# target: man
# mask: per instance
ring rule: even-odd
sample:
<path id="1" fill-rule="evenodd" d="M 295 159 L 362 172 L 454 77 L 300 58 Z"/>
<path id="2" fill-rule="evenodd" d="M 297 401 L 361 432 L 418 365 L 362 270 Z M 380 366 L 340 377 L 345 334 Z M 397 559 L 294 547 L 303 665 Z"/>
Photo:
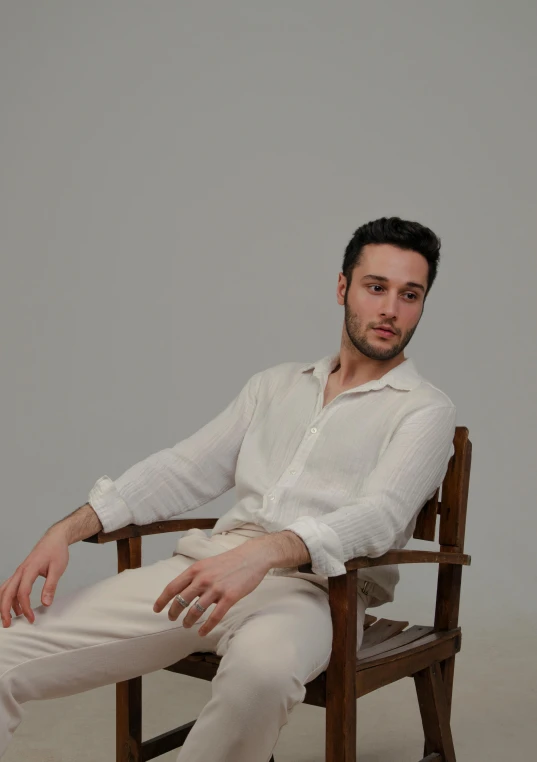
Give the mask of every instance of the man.
<path id="1" fill-rule="evenodd" d="M 456 409 L 448 396 L 421 377 L 403 351 L 415 332 L 438 268 L 440 241 L 430 228 L 394 217 L 372 221 L 357 229 L 346 249 L 335 295 L 344 312 L 340 350 L 312 364 L 286 362 L 255 373 L 223 412 L 189 437 L 144 459 L 114 481 L 105 475 L 95 482 L 86 504 L 50 529 L 0 590 L 0 757 L 22 717 L 22 704 L 29 700 L 69 695 L 161 669 L 195 651 L 214 651 L 223 657 L 212 684 L 213 693 L 179 753 L 180 762 L 267 761 L 294 706 L 305 698 L 305 685 L 328 666 L 332 644 L 327 578 L 345 573 L 345 561 L 358 556 L 378 556 L 408 543 L 421 507 L 443 481 L 453 449 Z M 171 558 L 117 575 L 59 598 L 48 608 L 68 561 L 68 545 L 100 531 L 170 519 L 206 503 L 236 485 L 237 502 L 215 525 L 210 537 L 197 528 L 182 535 Z M 358 650 L 362 641 L 365 608 L 393 600 L 399 570 L 394 566 L 359 570 Z M 38 575 L 45 577 L 41 606 L 32 612 L 28 595 Z M 311 562 L 314 574 L 299 573 L 297 566 Z"/>

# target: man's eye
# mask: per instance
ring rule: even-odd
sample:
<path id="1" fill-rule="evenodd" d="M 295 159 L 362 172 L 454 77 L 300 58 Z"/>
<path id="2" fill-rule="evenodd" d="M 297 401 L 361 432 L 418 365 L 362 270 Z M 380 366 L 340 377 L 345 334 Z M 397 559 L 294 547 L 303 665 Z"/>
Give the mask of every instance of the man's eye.
<path id="1" fill-rule="evenodd" d="M 406 296 L 410 296 L 412 297 L 411 301 L 417 299 L 417 295 L 412 292 L 408 292 L 407 291 Z M 380 285 L 376 284 L 370 284 L 369 288 L 378 288 L 382 290 L 382 288 Z M 377 293 L 379 292 L 374 292 Z"/>

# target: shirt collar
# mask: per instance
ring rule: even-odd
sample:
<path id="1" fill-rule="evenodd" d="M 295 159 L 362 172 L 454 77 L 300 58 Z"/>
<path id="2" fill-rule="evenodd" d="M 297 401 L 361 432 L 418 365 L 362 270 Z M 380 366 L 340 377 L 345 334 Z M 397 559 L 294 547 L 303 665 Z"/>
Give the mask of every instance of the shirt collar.
<path id="1" fill-rule="evenodd" d="M 386 373 L 381 378 L 370 381 L 347 391 L 365 391 L 369 389 L 379 389 L 388 385 L 397 389 L 409 391 L 415 388 L 421 383 L 422 379 L 414 363 L 411 358 L 406 358 L 403 362 Z M 324 381 L 339 362 L 339 351 L 338 353 L 325 356 L 316 362 L 304 366 L 301 371 L 303 373 L 313 369 L 313 374 Z"/>

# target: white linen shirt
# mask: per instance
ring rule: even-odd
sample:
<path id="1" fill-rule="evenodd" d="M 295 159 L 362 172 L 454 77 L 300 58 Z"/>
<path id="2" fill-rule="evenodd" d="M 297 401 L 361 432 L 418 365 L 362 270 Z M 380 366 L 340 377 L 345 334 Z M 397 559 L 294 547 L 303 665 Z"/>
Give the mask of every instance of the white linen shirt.
<path id="1" fill-rule="evenodd" d="M 412 536 L 419 511 L 442 483 L 453 449 L 457 410 L 448 396 L 420 375 L 410 357 L 379 378 L 341 392 L 323 408 L 324 392 L 329 374 L 339 363 L 339 353 L 325 356 L 315 363 L 284 362 L 255 373 L 223 411 L 192 435 L 132 466 L 114 481 L 105 475 L 96 481 L 87 498 L 107 533 L 132 523 L 139 525 L 175 518 L 206 503 L 235 486 L 237 502 L 216 522 L 211 535 L 248 524 L 257 524 L 270 533 L 289 529 L 302 538 L 310 553 L 313 572 L 324 577 L 345 574 L 345 561 L 358 556 L 378 557 L 393 548 L 403 548 Z M 367 581 L 373 606 L 394 600 L 394 589 L 400 578 L 397 564 L 358 570 L 359 581 Z"/>

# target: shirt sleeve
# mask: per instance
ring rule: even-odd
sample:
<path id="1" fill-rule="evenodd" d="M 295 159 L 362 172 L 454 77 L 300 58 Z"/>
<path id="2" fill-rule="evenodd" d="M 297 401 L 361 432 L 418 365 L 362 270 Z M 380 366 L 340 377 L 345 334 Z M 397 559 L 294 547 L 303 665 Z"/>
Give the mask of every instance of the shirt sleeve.
<path id="1" fill-rule="evenodd" d="M 346 573 L 344 563 L 352 558 L 365 556 L 378 557 L 394 547 L 400 547 L 409 523 L 416 517 L 425 503 L 442 483 L 454 448 L 453 441 L 456 425 L 456 406 L 429 406 L 408 414 L 397 429 L 373 471 L 368 475 L 356 500 L 321 517 L 301 516 L 285 528 L 299 535 L 308 548 L 312 561 L 312 571 L 327 576 L 337 576 Z"/>
<path id="2" fill-rule="evenodd" d="M 256 407 L 262 371 L 253 375 L 226 408 L 196 432 L 172 446 L 156 452 L 132 466 L 114 481 L 107 475 L 100 477 L 89 492 L 88 501 L 98 516 L 105 532 L 110 532 L 131 524 L 141 525 L 172 518 L 203 505 L 234 486 L 236 465 L 240 448 Z"/>

